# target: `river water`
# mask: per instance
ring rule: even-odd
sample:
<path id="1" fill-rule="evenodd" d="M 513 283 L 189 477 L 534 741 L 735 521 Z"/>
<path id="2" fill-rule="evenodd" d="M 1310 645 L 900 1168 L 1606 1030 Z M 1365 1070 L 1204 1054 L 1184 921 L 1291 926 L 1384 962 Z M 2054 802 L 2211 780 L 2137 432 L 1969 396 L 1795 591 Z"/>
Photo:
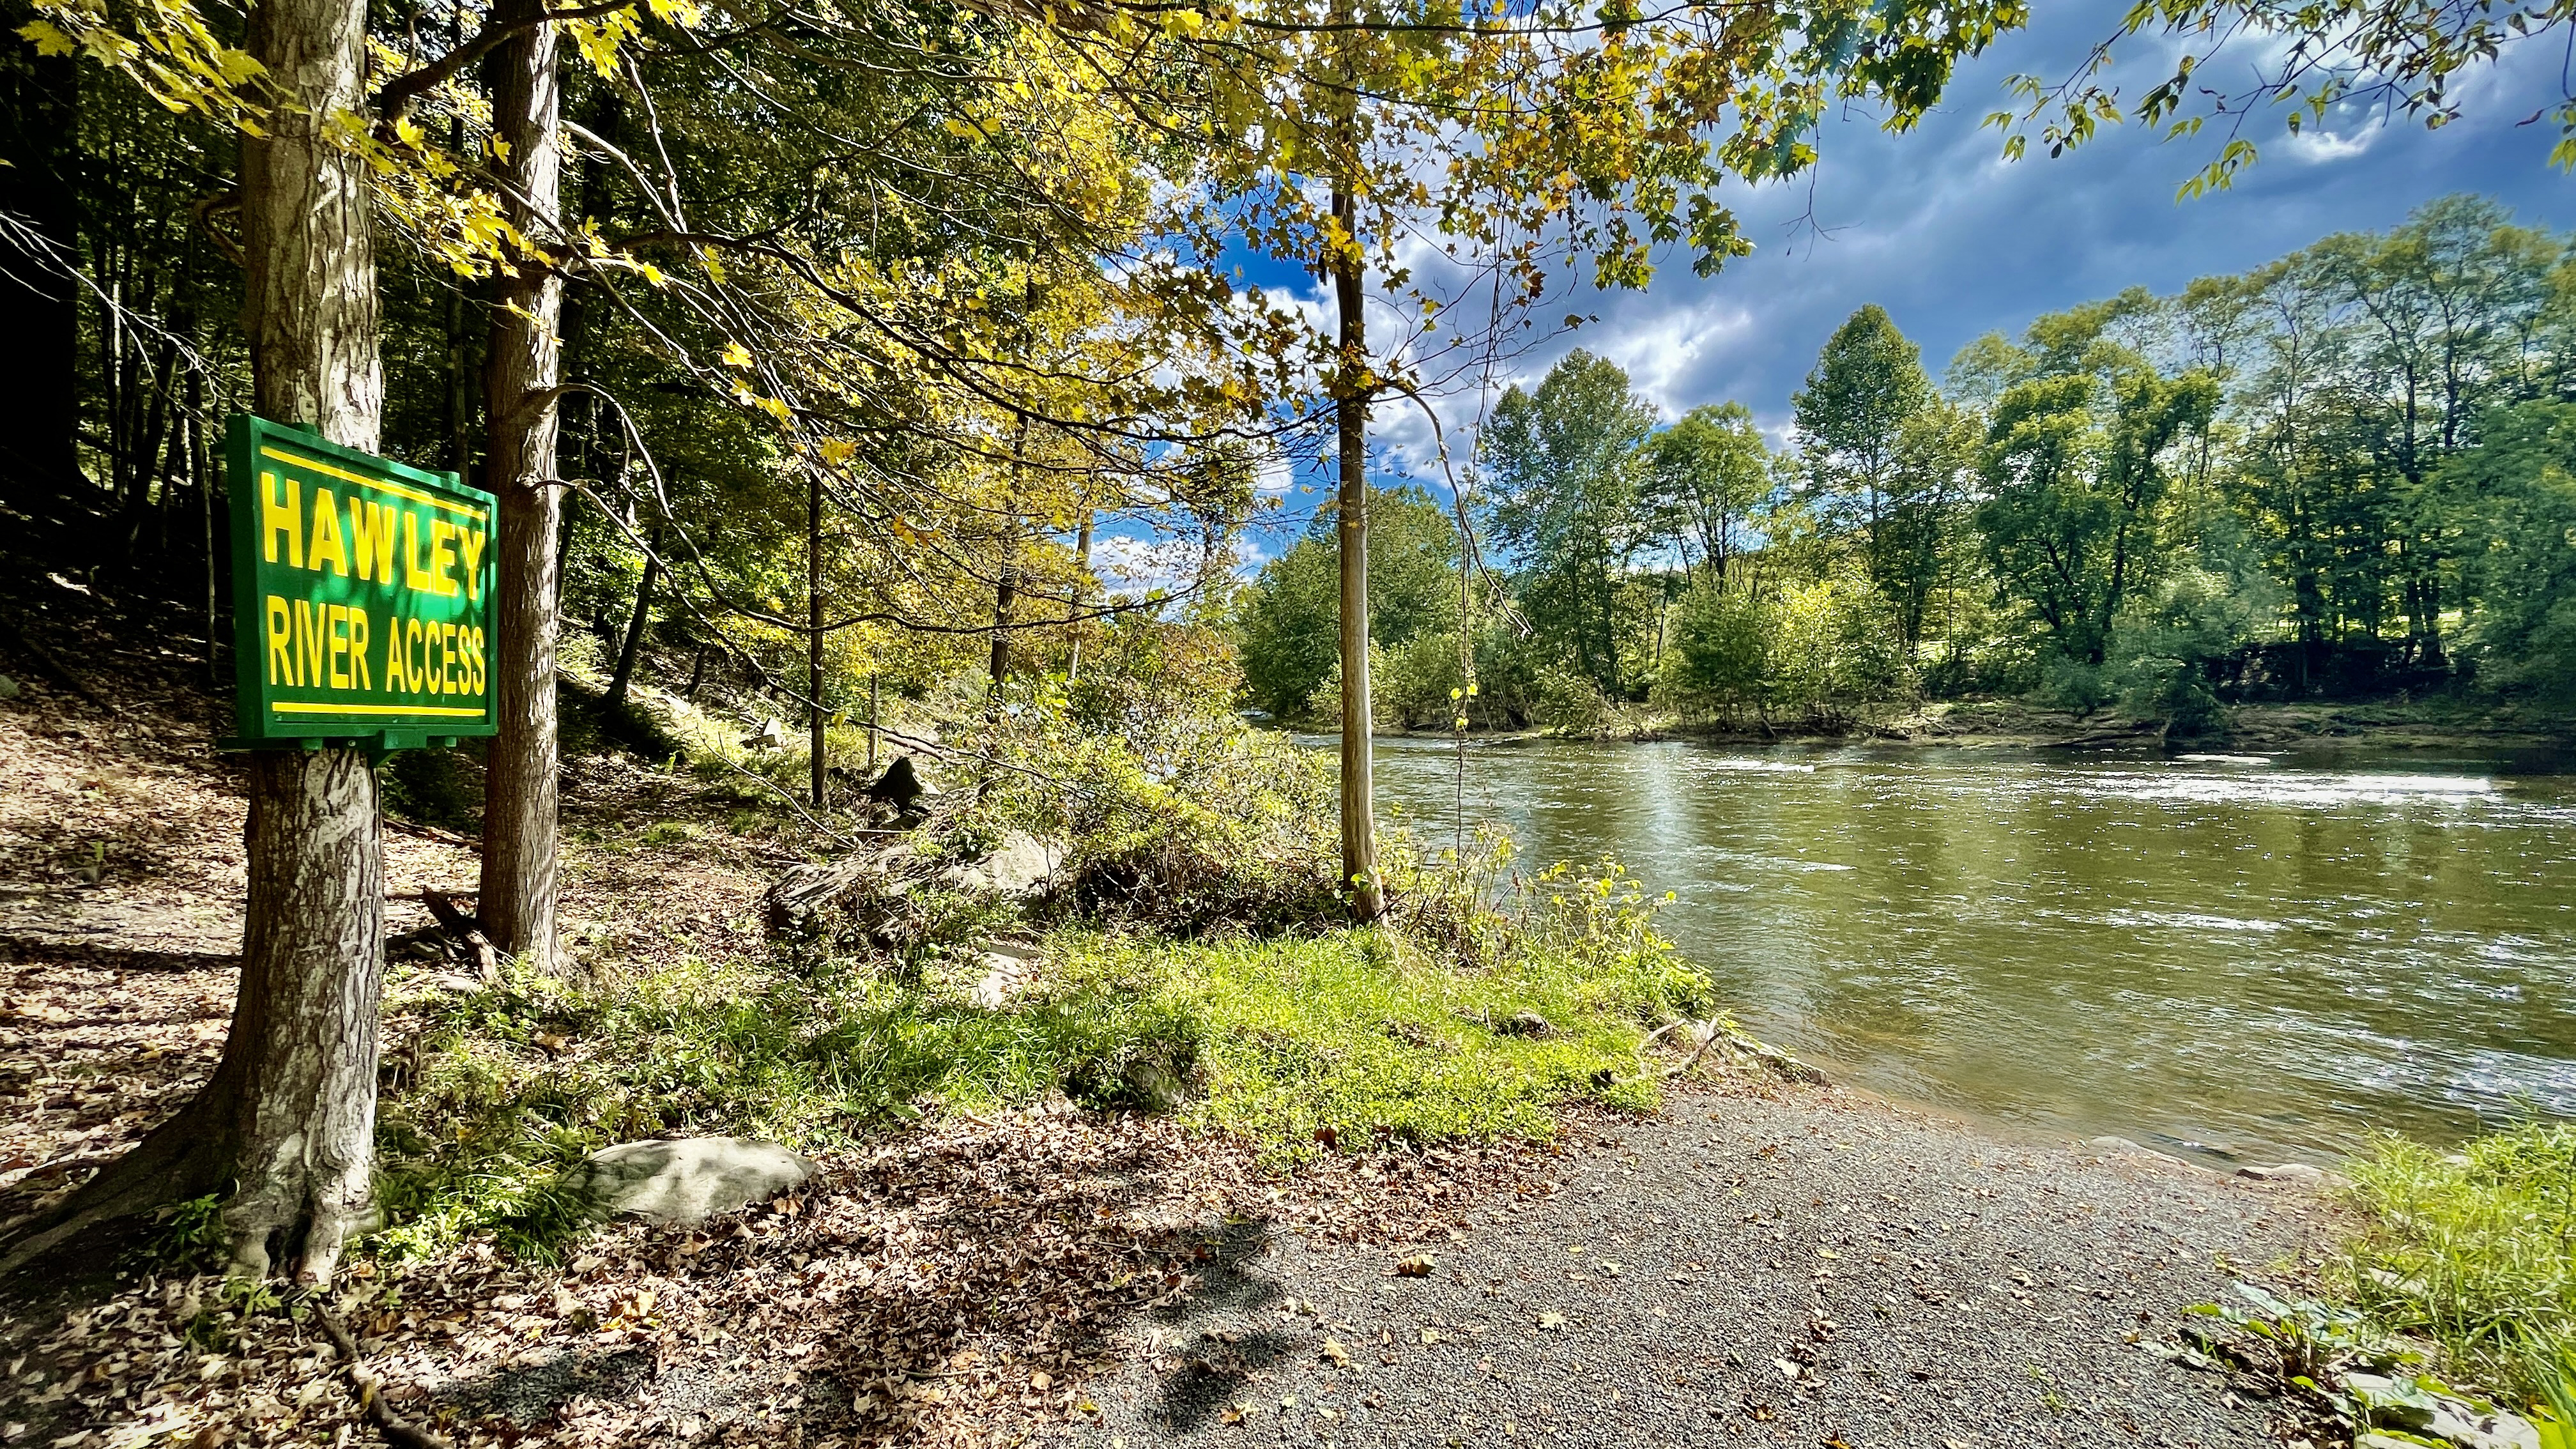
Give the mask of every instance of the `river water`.
<path id="1" fill-rule="evenodd" d="M 2333 1160 L 2388 1130 L 2443 1141 L 2525 1113 L 2576 1117 L 2576 776 L 2563 759 L 2359 753 L 2110 757 L 1983 749 L 1586 744 L 1531 740 L 1470 745 L 1464 753 L 1464 819 L 1508 824 L 1528 865 L 1614 855 L 1653 888 L 1677 893 L 1662 927 L 1711 974 L 1745 1027 L 1886 1093 L 2072 1136 L 2111 1133 L 2227 1161 Z M 1404 822 L 1444 847 L 1457 814 L 1459 753 L 1442 741 L 1380 740 L 1378 791 Z"/>

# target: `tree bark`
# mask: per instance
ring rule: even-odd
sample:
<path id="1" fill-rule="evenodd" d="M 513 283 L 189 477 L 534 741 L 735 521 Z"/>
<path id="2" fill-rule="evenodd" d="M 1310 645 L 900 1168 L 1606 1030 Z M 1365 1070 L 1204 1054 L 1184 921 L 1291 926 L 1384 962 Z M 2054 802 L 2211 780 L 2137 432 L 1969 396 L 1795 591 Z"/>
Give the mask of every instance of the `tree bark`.
<path id="1" fill-rule="evenodd" d="M 625 629 L 605 698 L 605 708 L 613 716 L 624 704 L 649 618 L 650 607 L 659 572 L 660 531 L 657 525 L 647 536 L 648 550 L 633 609 Z"/>
<path id="2" fill-rule="evenodd" d="M 820 469 L 808 469 L 809 505 L 807 548 L 808 582 L 807 658 L 809 707 L 809 802 L 818 809 L 826 805 L 828 792 L 824 690 L 821 509 L 822 505 L 822 475 Z"/>
<path id="3" fill-rule="evenodd" d="M 1347 190 L 1337 186 L 1330 203 L 1351 250 L 1336 252 L 1329 261 L 1338 310 L 1340 356 L 1336 386 L 1336 421 L 1338 460 L 1337 535 L 1339 546 L 1339 645 L 1342 685 L 1340 768 L 1342 865 L 1356 920 L 1374 921 L 1384 910 L 1373 825 L 1373 723 L 1368 645 L 1370 637 L 1367 540 L 1366 428 L 1371 388 L 1368 381 L 1360 260 L 1356 250 L 1356 200 Z"/>
<path id="4" fill-rule="evenodd" d="M 176 1200 L 229 1191 L 220 1213 L 237 1275 L 264 1276 L 281 1253 L 294 1257 L 299 1282 L 327 1284 L 346 1235 L 369 1205 L 383 943 L 381 851 L 375 773 L 364 755 L 350 747 L 256 751 L 251 757 L 246 833 L 247 911 L 236 1011 L 216 1074 L 190 1103 L 43 1220 L 24 1226 L 0 1268 L 17 1265 L 92 1224 Z M 383 393 L 368 189 L 362 160 L 327 136 L 329 117 L 363 106 L 364 0 L 268 0 L 252 9 L 247 46 L 286 98 L 268 117 L 268 136 L 244 139 L 241 156 L 246 325 L 260 413 L 314 427 L 327 440 L 371 451 L 377 446 Z"/>
<path id="5" fill-rule="evenodd" d="M 487 428 L 485 479 L 499 504 L 492 674 L 499 726 L 487 757 L 484 844 L 478 915 L 495 943 L 542 972 L 555 967 L 558 870 L 559 757 L 556 642 L 559 626 L 561 495 L 555 483 L 562 279 L 545 258 L 521 258 L 498 283 L 485 362 Z M 543 22 L 520 32 L 495 52 L 494 125 L 509 148 L 506 214 L 524 235 L 546 239 L 556 230 L 561 161 L 558 138 L 560 83 L 556 24 Z M 538 14 L 538 0 L 507 0 L 494 11 L 494 23 L 512 23 Z"/>

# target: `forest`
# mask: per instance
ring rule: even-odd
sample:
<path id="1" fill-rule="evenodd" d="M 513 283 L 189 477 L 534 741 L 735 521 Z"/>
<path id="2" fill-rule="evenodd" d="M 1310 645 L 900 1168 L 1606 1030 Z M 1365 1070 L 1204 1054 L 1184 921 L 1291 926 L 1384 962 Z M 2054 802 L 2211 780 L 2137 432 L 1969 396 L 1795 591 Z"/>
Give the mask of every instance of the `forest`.
<path id="1" fill-rule="evenodd" d="M 2020 2 L 1550 0 L 797 0 L 0 0 L 0 660 L 0 1443 L 106 1446 L 1162 1442 L 1634 1442 L 1634 1424 L 1979 1444 L 2063 1439 L 2062 1414 L 2277 1443 L 2383 1422 L 2372 1377 L 2413 1411 L 2486 1414 L 2474 1381 L 2554 1427 L 2576 1422 L 2564 1129 L 2534 1124 L 2455 1157 L 2390 1142 L 2332 1217 L 2315 1163 L 2180 1159 L 2110 1135 L 2029 1152 L 1859 1096 L 1737 1021 L 1726 984 L 1657 924 L 1681 897 L 1605 856 L 1543 861 L 1465 810 L 1470 728 L 1624 735 L 1657 717 L 1839 731 L 1942 697 L 2008 697 L 2213 731 L 2238 701 L 2307 696 L 2558 700 L 2576 647 L 2565 242 L 2469 197 L 2172 298 L 2130 294 L 1973 344 L 1938 378 L 1875 307 L 1834 334 L 1782 429 L 1741 399 L 1662 418 L 1612 362 L 1582 350 L 1503 397 L 1434 477 L 1371 476 L 1392 414 L 1438 419 L 1480 368 L 1550 343 L 1568 291 L 1634 291 L 1750 253 L 1742 197 L 1808 176 L 1837 111 L 1904 138 L 2032 11 Z M 2192 146 L 2190 194 L 2219 191 L 2256 159 L 2241 113 L 2362 105 L 2436 129 L 2464 113 L 2463 73 L 2576 22 L 2558 6 L 2300 8 L 2184 0 L 2133 10 L 1990 118 L 2008 164 L 2130 121 Z M 330 678 L 370 649 L 476 727 L 253 734 L 263 657 Z M 330 598 L 258 599 L 261 567 L 392 587 L 398 511 L 405 589 L 441 595 L 436 659 Z M 1449 828 L 1377 804 L 1377 723 L 1455 734 Z M 457 519 L 268 487 L 254 431 L 369 489 L 403 473 Z M 1330 480 L 1330 508 L 1255 578 L 1237 564 L 1291 479 Z M 2232 1277 L 2302 1253 L 2282 1300 Z M 1883 1350 L 1888 1393 L 1828 1376 Z M 2173 1238 L 2099 1233 L 2064 1203 Z M 1330 754 L 1274 723 L 1339 723 Z M 2123 90 L 2113 51 L 2169 76 Z"/>
<path id="2" fill-rule="evenodd" d="M 2136 289 L 1972 341 L 1935 377 L 1884 310 L 1864 305 L 1825 344 L 1776 441 L 1738 399 L 1663 418 L 1612 361 L 1579 350 L 1499 401 L 1481 434 L 1466 507 L 1484 563 L 1461 586 L 1457 519 L 1420 486 L 1391 486 L 1376 499 L 1372 639 L 1381 723 L 1447 729 L 1472 668 L 1474 726 L 1600 731 L 1643 713 L 1832 730 L 1938 699 L 2017 695 L 2085 715 L 2110 707 L 2188 735 L 2215 729 L 2228 702 L 2447 695 L 2563 706 L 2576 686 L 2576 370 L 2570 240 L 2469 195 L 2435 201 L 2385 233 L 2339 234 L 2243 275 L 2207 277 L 2168 297 Z M 1248 695 L 1284 720 L 1330 719 L 1338 705 L 1330 505 L 1246 593 L 1237 616 Z"/>

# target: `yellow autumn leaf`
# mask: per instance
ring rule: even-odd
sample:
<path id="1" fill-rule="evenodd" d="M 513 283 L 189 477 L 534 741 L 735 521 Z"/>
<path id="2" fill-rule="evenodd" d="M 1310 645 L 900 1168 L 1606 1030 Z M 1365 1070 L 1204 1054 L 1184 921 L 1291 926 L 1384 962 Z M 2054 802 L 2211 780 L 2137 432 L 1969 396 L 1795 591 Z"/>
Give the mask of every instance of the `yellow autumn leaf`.
<path id="1" fill-rule="evenodd" d="M 748 349 L 738 342 L 728 342 L 722 352 L 721 359 L 726 366 L 742 369 L 752 367 L 754 359 Z"/>
<path id="2" fill-rule="evenodd" d="M 74 40 L 57 27 L 43 20 L 36 20 L 18 28 L 17 34 L 34 45 L 39 55 L 52 57 L 69 56 L 78 48 Z"/>

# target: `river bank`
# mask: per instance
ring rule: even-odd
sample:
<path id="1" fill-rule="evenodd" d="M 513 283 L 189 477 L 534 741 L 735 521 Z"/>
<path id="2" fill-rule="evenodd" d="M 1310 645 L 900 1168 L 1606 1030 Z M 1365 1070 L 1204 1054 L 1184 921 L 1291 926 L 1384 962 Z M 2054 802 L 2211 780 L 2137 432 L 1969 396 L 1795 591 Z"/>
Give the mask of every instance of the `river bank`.
<path id="1" fill-rule="evenodd" d="M 1791 1088 L 1748 1074 L 1717 1096 L 1687 1086 L 1656 1116 L 1583 1101 L 1646 1096 L 1590 1083 L 1637 1073 L 1631 1043 L 1542 994 L 1460 1021 L 1444 968 L 1392 950 L 1351 958 L 1385 989 L 1284 992 L 1320 1021 L 1280 1015 L 1246 1040 L 1320 1043 L 1367 1073 L 1295 1071 L 1239 1110 L 1368 1112 L 1407 1129 L 1283 1160 L 1276 1142 L 1049 1094 L 995 1109 L 919 1096 L 912 1122 L 846 1123 L 794 1197 L 690 1227 L 532 1224 L 553 1148 L 522 1117 L 567 1094 L 595 1104 L 657 1061 L 695 1066 L 636 1105 L 681 1111 L 682 1131 L 756 1127 L 810 1032 L 728 1021 L 714 1001 L 643 999 L 659 1037 L 535 982 L 443 984 L 435 960 L 395 970 L 384 1096 L 406 1235 L 360 1251 L 329 1303 L 398 1414 L 456 1444 L 974 1444 L 1098 1436 L 1166 1345 L 1173 1314 L 1249 1303 L 1230 1276 L 1256 1245 L 1282 1262 L 1389 1263 L 1428 1251 L 1455 1275 L 1488 1253 L 1507 1295 L 1558 1255 L 1594 1280 L 1698 1294 L 1636 1305 L 1494 1298 L 1563 1322 L 1505 1342 L 1501 1317 L 1433 1316 L 1495 1326 L 1479 1358 L 1532 1391 L 1530 1419 L 1478 1418 L 1477 1442 L 1503 1442 L 1578 1409 L 1564 1345 L 1596 1338 L 1621 1356 L 1677 1309 L 1735 1322 L 1741 1285 L 1763 1284 L 1762 1341 L 1730 1336 L 1712 1375 L 1786 1358 L 1836 1382 L 1877 1382 L 1782 1346 L 1819 1340 L 1791 1286 L 1825 1285 L 1824 1311 L 1864 1332 L 1818 1250 L 1861 1257 L 1899 1203 L 1932 1234 L 1867 1269 L 1999 1311 L 1998 1267 L 2051 1261 L 2038 1217 L 1999 1215 L 1979 1162 L 2026 1162 L 2028 1191 L 2126 1213 L 2077 1154 L 1928 1123 L 1841 1089 Z M 108 712 L 22 699 L 0 721 L 0 838 L 21 867 L 0 921 L 10 992 L 0 1022 L 0 1194 L 14 1210 L 45 1198 L 129 1146 L 204 1079 L 233 999 L 241 799 L 231 769 L 204 756 L 182 692 Z M 96 1261 L 98 1279 L 0 1312 L 0 1442 L 65 1445 L 367 1443 L 378 1435 L 314 1313 L 198 1275 L 185 1215 Z M 793 848 L 688 781 L 603 755 L 577 762 L 567 797 L 569 930 L 584 952 L 663 980 L 760 950 L 758 892 Z M 1978 1402 L 2028 1397 L 2017 1320 L 1962 1317 L 1922 1381 L 1895 1358 L 1867 1360 L 1907 1403 L 1924 1383 Z M 2216 1235 L 2140 1260 L 2158 1272 L 2220 1249 L 2251 1257 L 2300 1251 L 2289 1192 L 2175 1175 L 2225 1205 Z M 907 1031 L 970 1029 L 1021 1056 L 1038 1056 L 1072 986 L 1039 973 L 1018 1005 L 907 1007 Z M 1837 1421 L 1848 1445 L 1868 1443 L 1871 1403 L 1789 1381 L 1738 1406 L 1745 1429 Z M 389 834 L 389 887 L 459 891 L 473 878 L 471 842 L 438 830 Z M 1339 1388 L 1294 1386 L 1329 1337 L 1350 1357 L 1394 1351 L 1394 1320 L 1372 1350 L 1345 1311 L 1281 1340 L 1280 1391 L 1339 1412 Z M 2122 1409 L 2213 1444 L 2241 1415 L 2214 1384 L 2156 1388 Z M 2158 1335 L 2213 1280 L 2197 1269 L 2116 1300 Z M 1643 1209 L 1678 1236 L 1661 1245 L 1563 1214 L 1636 1211 L 1610 1185 L 1697 1207 Z M 2115 1348 L 2034 1361 L 2071 1383 L 2144 1382 Z M 1882 1197 L 1935 1161 L 1960 1169 L 1955 1197 Z M 1477 1125 L 1532 1110 L 1556 1140 Z M 391 925 L 426 926 L 418 900 L 402 899 Z M 1299 1275 L 1293 1297 L 1325 1303 L 1319 1279 Z M 1253 1418 L 1255 1435 L 1322 1423 Z M 775 1002 L 817 1010 L 812 984 Z M 2234 1209 L 2279 1201 L 2258 1226 Z M 1619 1385 L 1653 1365 L 1621 1358 Z M 1515 1009 L 1561 1019 L 1523 1029 Z"/>
<path id="2" fill-rule="evenodd" d="M 2188 738 L 2170 736 L 2160 722 L 2048 708 L 2013 698 L 1932 701 L 1913 709 L 1869 712 L 1836 723 L 1678 717 L 1642 708 L 1617 715 L 1597 733 L 1476 728 L 1465 736 L 1473 744 L 1506 744 L 1550 740 L 1602 743 L 1688 742 L 1736 746 L 1871 744 L 1994 749 L 2091 749 L 2118 751 L 2305 751 L 2347 748 L 2392 751 L 2478 750 L 2543 756 L 2576 754 L 2576 717 L 2523 705 L 2452 700 L 2316 701 L 2251 703 L 2227 706 L 2219 728 Z M 1449 731 L 1380 728 L 1378 737 L 1413 742 L 1454 742 L 1459 736 Z"/>
<path id="3" fill-rule="evenodd" d="M 1842 1444 L 2001 1443 L 2136 1424 L 2145 1442 L 2245 1443 L 2272 1421 L 2221 1378 L 2178 1378 L 2140 1344 L 2181 1352 L 2179 1309 L 2225 1291 L 2220 1255 L 2294 1288 L 2315 1263 L 2325 1210 L 2301 1189 L 2066 1147 L 2074 1133 L 1965 1127 L 1844 1088 L 1789 1087 L 1750 1069 L 1706 1089 L 1658 1081 L 1684 1053 L 1638 1060 L 1639 1023 L 1764 1004 L 1679 968 L 1634 912 L 1630 877 L 1560 894 L 1576 908 L 1545 961 L 1460 955 L 1500 946 L 1415 925 L 1186 939 L 1065 926 L 1000 1000 L 976 1000 L 970 956 L 901 981 L 865 952 L 833 965 L 766 939 L 760 891 L 808 848 L 790 824 L 719 788 L 606 751 L 573 762 L 566 795 L 568 935 L 610 985 L 455 977 L 431 945 L 392 972 L 381 1123 L 395 1231 L 357 1251 L 329 1303 L 399 1413 L 458 1444 L 975 1444 L 1144 1437 L 1156 1405 L 1202 1403 L 1202 1430 L 1348 1439 L 1357 1420 L 1225 1411 L 1384 1408 L 1381 1442 L 1706 1440 L 1797 1434 Z M 239 779 L 205 750 L 202 700 L 177 687 L 95 708 L 32 689 L 0 710 L 0 847 L 16 865 L 1 911 L 0 1217 L 57 1193 L 133 1142 L 204 1080 L 229 1017 L 240 926 Z M 200 1277 L 202 1204 L 85 1263 L 98 1279 L 0 1313 L 0 1442 L 76 1445 L 367 1443 L 378 1435 L 312 1307 Z M 582 1222 L 549 1195 L 557 1171 L 614 1136 L 741 1133 L 785 1138 L 820 1165 L 798 1192 L 691 1226 Z M 390 890 L 461 892 L 474 874 L 471 840 L 416 826 L 388 835 Z M 1093 1065 L 1194 1043 L 1180 1098 L 1148 1111 Z M 1167 1393 L 1182 1328 L 1226 1398 Z M 1424 1372 L 1361 1383 L 1341 1371 L 1418 1351 Z M 1785 846 L 1781 879 L 1858 876 Z M 2045 874 L 1980 837 L 1958 855 Z M 1756 759 L 1722 776 L 1758 784 L 1796 772 Z M 1831 851 L 1848 833 L 1799 828 L 1809 849 Z M 396 931 L 428 923 L 405 898 Z M 1932 813 L 1961 813 L 1954 781 Z"/>

